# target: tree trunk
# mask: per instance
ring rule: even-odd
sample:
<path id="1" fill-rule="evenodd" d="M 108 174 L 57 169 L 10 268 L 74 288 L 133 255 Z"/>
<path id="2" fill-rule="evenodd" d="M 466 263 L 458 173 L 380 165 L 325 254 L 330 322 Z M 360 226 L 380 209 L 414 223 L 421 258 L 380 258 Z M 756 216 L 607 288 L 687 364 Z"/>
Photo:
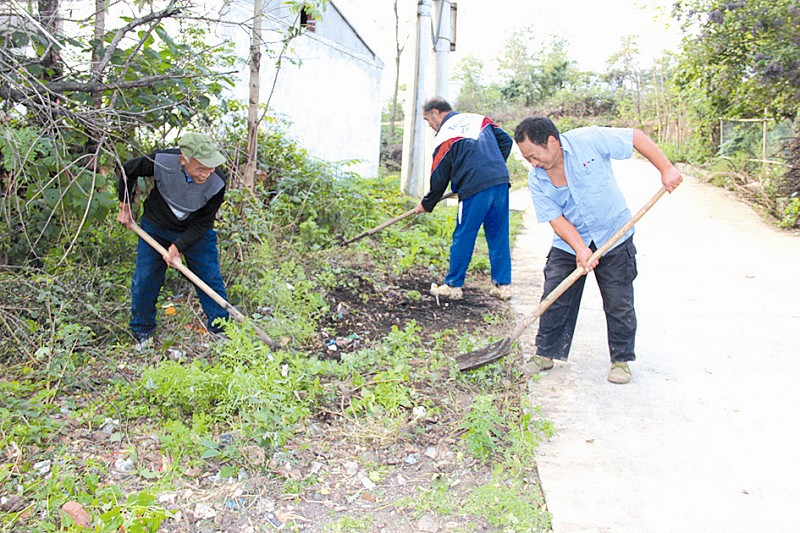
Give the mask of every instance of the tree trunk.
<path id="1" fill-rule="evenodd" d="M 61 28 L 60 9 L 60 0 L 38 0 L 39 21 L 45 30 L 55 37 L 59 37 Z M 44 78 L 49 81 L 60 78 L 62 73 L 61 62 L 56 45 L 50 43 L 41 57 L 42 68 L 51 69 L 52 72 L 45 74 Z"/>
<path id="2" fill-rule="evenodd" d="M 396 47 L 395 64 L 395 78 L 390 121 L 389 127 L 388 140 L 389 144 L 394 143 L 395 135 L 395 122 L 397 118 L 398 97 L 400 80 L 400 67 L 401 57 L 404 47 L 400 47 L 399 30 L 398 0 L 394 0 L 395 27 L 395 43 Z"/>
<path id="3" fill-rule="evenodd" d="M 262 0 L 254 0 L 253 8 L 254 12 L 250 52 L 250 71 L 248 119 L 247 133 L 246 162 L 243 172 L 243 183 L 245 188 L 252 191 L 255 185 L 255 175 L 257 163 L 258 141 L 258 114 L 260 86 L 260 71 L 262 36 L 262 21 L 264 8 Z"/>
<path id="4" fill-rule="evenodd" d="M 91 63 L 91 78 L 93 82 L 101 82 L 102 75 L 100 68 L 104 46 L 105 26 L 105 0 L 95 0 L 94 40 Z M 87 153 L 96 153 L 99 145 L 101 132 L 90 125 L 87 129 L 87 139 L 85 148 Z M 92 93 L 92 108 L 99 111 L 102 107 L 102 93 Z"/>

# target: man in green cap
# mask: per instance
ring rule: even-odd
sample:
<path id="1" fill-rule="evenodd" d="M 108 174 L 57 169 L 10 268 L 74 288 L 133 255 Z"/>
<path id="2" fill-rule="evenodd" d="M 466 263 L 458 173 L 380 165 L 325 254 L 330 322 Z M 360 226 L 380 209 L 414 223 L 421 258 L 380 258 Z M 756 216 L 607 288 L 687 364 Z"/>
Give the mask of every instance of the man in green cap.
<path id="1" fill-rule="evenodd" d="M 118 194 L 120 210 L 116 220 L 128 228 L 132 228 L 131 202 L 139 177 L 152 178 L 154 186 L 145 200 L 140 226 L 168 250 L 166 255 L 162 255 L 140 238 L 138 244 L 135 273 L 133 278 L 130 328 L 140 348 L 151 344 L 156 325 L 156 304 L 168 265 L 179 264 L 183 255 L 189 268 L 222 297 L 227 298 L 219 267 L 216 233 L 213 228 L 216 214 L 224 199 L 227 176 L 219 168 L 226 160 L 217 146 L 208 136 L 197 133 L 188 133 L 179 139 L 179 148 L 158 150 L 125 163 L 118 181 Z M 217 333 L 223 331 L 216 319 L 228 319 L 228 312 L 198 288 L 197 294 L 207 318 L 208 332 Z"/>

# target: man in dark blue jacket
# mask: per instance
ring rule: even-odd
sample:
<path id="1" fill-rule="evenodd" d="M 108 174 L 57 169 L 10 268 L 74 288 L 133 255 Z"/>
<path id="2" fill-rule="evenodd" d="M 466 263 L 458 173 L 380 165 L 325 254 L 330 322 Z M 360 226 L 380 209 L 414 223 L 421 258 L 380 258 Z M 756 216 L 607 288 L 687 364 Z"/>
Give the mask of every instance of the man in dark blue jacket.
<path id="1" fill-rule="evenodd" d="M 423 118 L 436 133 L 429 192 L 417 206 L 416 213 L 431 212 L 450 184 L 459 197 L 459 209 L 450 252 L 450 268 L 443 285 L 432 284 L 431 294 L 455 300 L 463 298 L 462 289 L 479 229 L 483 225 L 488 248 L 493 286 L 489 294 L 502 299 L 510 299 L 511 267 L 509 236 L 509 197 L 510 179 L 506 163 L 513 145 L 512 138 L 488 118 L 477 114 L 455 112 L 443 98 L 436 96 L 423 104 Z"/>
<path id="2" fill-rule="evenodd" d="M 131 201 L 139 177 L 153 178 L 154 186 L 145 201 L 140 226 L 168 251 L 163 257 L 140 237 L 137 250 L 136 266 L 132 286 L 132 299 L 130 327 L 140 349 L 152 344 L 152 336 L 156 327 L 156 302 L 165 278 L 167 266 L 180 262 L 183 254 L 189 268 L 224 299 L 226 295 L 219 267 L 216 233 L 213 228 L 216 214 L 224 199 L 227 176 L 219 167 L 226 161 L 216 145 L 206 134 L 187 133 L 180 140 L 178 149 L 158 150 L 148 155 L 135 158 L 125 163 L 118 182 L 120 210 L 116 220 L 128 228 L 132 227 Z M 223 332 L 217 319 L 228 319 L 229 313 L 201 290 L 195 290 L 207 317 L 207 329 L 213 333 Z"/>

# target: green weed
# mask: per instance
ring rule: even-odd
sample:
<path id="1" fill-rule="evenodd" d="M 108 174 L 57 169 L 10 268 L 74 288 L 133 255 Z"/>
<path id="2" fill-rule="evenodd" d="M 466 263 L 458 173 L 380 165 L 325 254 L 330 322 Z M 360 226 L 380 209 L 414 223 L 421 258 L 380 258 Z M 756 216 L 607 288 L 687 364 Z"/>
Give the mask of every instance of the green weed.
<path id="1" fill-rule="evenodd" d="M 59 407 L 51 403 L 53 392 L 46 390 L 34 391 L 29 383 L 16 381 L 0 381 L 0 450 L 12 444 L 17 447 L 34 446 L 43 446 L 59 431 L 64 427 L 66 421 L 52 416 L 59 412 Z"/>
<path id="2" fill-rule="evenodd" d="M 429 511 L 441 515 L 453 515 L 460 511 L 460 503 L 450 490 L 452 486 L 450 480 L 443 476 L 439 476 L 434 479 L 428 488 L 419 487 L 416 496 L 404 498 L 395 503 L 398 507 L 413 508 L 421 512 Z"/>
<path id="3" fill-rule="evenodd" d="M 469 514 L 485 517 L 489 523 L 506 531 L 523 532 L 544 532 L 550 529 L 550 514 L 542 510 L 543 504 L 538 487 L 534 486 L 519 479 L 495 477 L 491 482 L 475 489 L 466 500 L 464 507 L 464 511 Z"/>
<path id="4" fill-rule="evenodd" d="M 505 432 L 506 420 L 494 404 L 494 396 L 485 394 L 478 396 L 474 399 L 469 411 L 459 427 L 466 430 L 463 438 L 471 455 L 480 461 L 488 462 L 498 450 L 498 441 L 503 437 Z"/>
<path id="5" fill-rule="evenodd" d="M 252 360 L 232 358 L 213 364 L 196 360 L 186 366 L 168 360 L 143 371 L 137 390 L 154 412 L 172 419 L 180 420 L 196 411 L 207 413 L 219 427 L 226 427 L 234 421 L 241 425 L 246 437 L 252 438 L 265 447 L 278 447 L 293 434 L 295 424 L 309 416 L 311 405 L 320 388 L 317 376 L 309 373 L 301 356 L 280 353 L 261 358 L 256 357 Z"/>
<path id="6" fill-rule="evenodd" d="M 356 517 L 342 516 L 335 521 L 325 526 L 323 531 L 331 533 L 351 533 L 365 531 L 372 531 L 373 527 L 373 517 L 368 515 Z"/>

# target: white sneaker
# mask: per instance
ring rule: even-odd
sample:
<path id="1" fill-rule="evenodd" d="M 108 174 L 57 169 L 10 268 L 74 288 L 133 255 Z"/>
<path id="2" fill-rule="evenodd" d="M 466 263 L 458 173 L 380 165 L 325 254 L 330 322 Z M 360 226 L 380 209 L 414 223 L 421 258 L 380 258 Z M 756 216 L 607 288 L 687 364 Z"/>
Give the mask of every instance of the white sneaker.
<path id="1" fill-rule="evenodd" d="M 431 285 L 430 294 L 434 296 L 443 297 L 452 300 L 458 300 L 462 299 L 463 295 L 461 287 L 452 287 L 446 284 L 439 286 L 433 282 Z"/>
<path id="2" fill-rule="evenodd" d="M 153 337 L 151 336 L 138 341 L 134 346 L 134 350 L 141 353 L 149 350 L 153 348 Z"/>
<path id="3" fill-rule="evenodd" d="M 490 296 L 497 298 L 501 300 L 507 300 L 511 299 L 511 292 L 510 285 L 506 284 L 504 285 L 496 285 L 491 288 L 489 292 Z"/>

